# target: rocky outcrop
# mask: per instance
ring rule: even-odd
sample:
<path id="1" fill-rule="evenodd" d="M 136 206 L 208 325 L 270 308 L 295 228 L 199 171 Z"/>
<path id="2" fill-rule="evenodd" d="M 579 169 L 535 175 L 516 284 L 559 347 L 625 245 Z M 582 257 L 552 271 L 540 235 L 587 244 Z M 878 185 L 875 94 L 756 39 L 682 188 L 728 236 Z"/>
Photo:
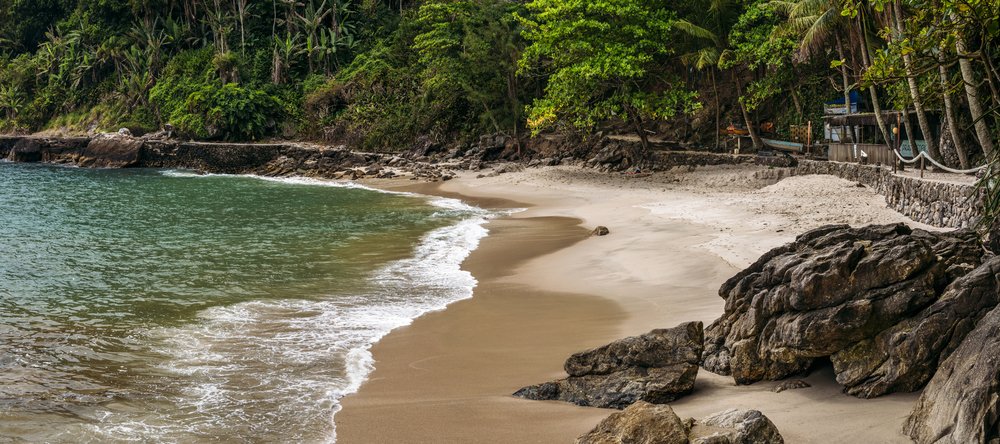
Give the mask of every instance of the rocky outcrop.
<path id="1" fill-rule="evenodd" d="M 966 324 L 976 324 L 974 328 L 940 366 L 924 390 L 911 415 L 904 425 L 904 432 L 919 443 L 931 443 L 952 444 L 969 443 L 994 444 L 1000 440 L 1000 307 L 993 309 L 981 317 L 977 323 L 970 319 Z M 965 278 L 968 297 L 996 298 L 1000 288 L 1000 261 L 991 260 Z M 951 338 L 945 337 L 942 342 L 952 343 Z"/>
<path id="2" fill-rule="evenodd" d="M 252 144 L 187 142 L 170 138 L 172 132 L 165 130 L 137 137 L 116 133 L 85 137 L 46 138 L 42 137 L 0 137 L 0 154 L 5 159 L 18 162 L 41 162 L 77 165 L 87 167 L 127 168 L 135 167 L 192 169 L 212 173 L 235 174 L 254 174 L 268 176 L 297 176 L 351 180 L 366 178 L 388 178 L 402 176 L 433 181 L 450 179 L 455 175 L 447 166 L 415 161 L 396 155 L 354 152 L 343 146 L 325 147 L 293 143 L 256 143 Z"/>
<path id="3" fill-rule="evenodd" d="M 622 409 L 639 400 L 654 403 L 664 403 L 672 401 L 691 392 L 696 378 L 703 341 L 703 328 L 701 322 L 691 322 L 669 329 L 659 329 L 640 336 L 626 338 L 601 347 L 572 355 L 566 362 L 564 368 L 570 376 L 565 379 L 522 388 L 513 395 L 523 398 L 537 400 L 561 400 L 579 405 Z"/>
<path id="4" fill-rule="evenodd" d="M 959 345 L 980 319 L 1000 303 L 1000 257 L 993 257 L 981 266 L 953 282 L 938 300 L 915 315 L 879 333 L 871 339 L 860 342 L 831 356 L 838 382 L 845 386 L 850 394 L 868 398 L 891 392 L 906 392 L 918 390 L 931 379 L 938 367 Z"/>
<path id="5" fill-rule="evenodd" d="M 640 401 L 633 404 L 621 412 L 614 413 L 603 420 L 592 430 L 578 439 L 576 444 L 685 444 L 689 443 L 687 427 L 669 406 L 652 404 Z"/>
<path id="6" fill-rule="evenodd" d="M 143 140 L 119 133 L 118 135 L 101 135 L 91 139 L 87 146 L 81 150 L 74 163 L 84 167 L 123 168 L 136 166 L 140 159 L 141 150 L 144 144 Z"/>
<path id="7" fill-rule="evenodd" d="M 15 140 L 5 159 L 16 162 L 39 162 L 62 163 L 71 163 L 77 154 L 86 147 L 91 138 L 79 137 L 45 138 L 36 138 L 22 137 Z"/>
<path id="8" fill-rule="evenodd" d="M 706 329 L 705 369 L 721 374 L 731 375 L 738 384 L 748 384 L 763 380 L 777 380 L 806 371 L 817 358 L 831 357 L 840 381 L 849 393 L 867 398 L 895 391 L 910 391 L 924 385 L 933 373 L 938 357 L 954 347 L 969 329 L 962 323 L 975 322 L 965 310 L 980 312 L 970 300 L 976 291 L 962 281 L 954 282 L 980 264 L 984 252 L 973 232 L 932 233 L 897 224 L 857 228 L 828 226 L 805 233 L 794 242 L 768 252 L 755 263 L 726 282 L 719 291 L 726 302 L 724 315 Z M 988 297 L 979 303 L 991 305 Z"/>
<path id="9" fill-rule="evenodd" d="M 736 409 L 732 409 L 716 413 L 694 423 L 689 433 L 691 444 L 783 444 L 783 438 L 774 424 L 762 413 L 756 410 Z"/>
<path id="10" fill-rule="evenodd" d="M 619 412 L 614 413 L 605 419 L 592 430 L 578 439 L 576 444 L 777 444 L 783 444 L 783 439 L 774 424 L 759 411 L 733 409 L 717 413 L 698 421 L 692 419 L 681 420 L 669 406 L 652 404 L 640 401 Z"/>

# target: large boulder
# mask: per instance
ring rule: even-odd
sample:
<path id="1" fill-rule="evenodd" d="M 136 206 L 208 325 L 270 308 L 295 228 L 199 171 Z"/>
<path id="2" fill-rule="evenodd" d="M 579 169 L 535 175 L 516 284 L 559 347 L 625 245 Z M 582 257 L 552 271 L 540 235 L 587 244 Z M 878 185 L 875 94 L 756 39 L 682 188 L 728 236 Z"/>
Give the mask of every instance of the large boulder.
<path id="1" fill-rule="evenodd" d="M 8 155 L 7 160 L 18 162 L 41 162 L 43 158 L 43 145 L 39 139 L 31 138 L 22 138 L 15 143 Z"/>
<path id="2" fill-rule="evenodd" d="M 85 167 L 118 168 L 132 167 L 138 164 L 144 141 L 119 132 L 118 134 L 103 134 L 93 138 L 86 147 L 80 153 L 76 161 L 78 165 Z"/>
<path id="3" fill-rule="evenodd" d="M 622 409 L 640 400 L 655 403 L 664 403 L 672 401 L 690 392 L 693 388 L 703 347 L 703 325 L 699 322 L 689 322 L 670 329 L 659 329 L 640 336 L 626 338 L 598 348 L 575 354 L 566 361 L 564 368 L 570 376 L 565 379 L 522 388 L 513 395 L 528 399 L 541 400 L 560 400 L 580 405 Z"/>
<path id="4" fill-rule="evenodd" d="M 694 423 L 689 432 L 690 441 L 694 444 L 784 444 L 783 438 L 774 424 L 761 411 L 742 409 L 731 409 L 713 414 Z"/>
<path id="5" fill-rule="evenodd" d="M 926 382 L 929 372 L 909 369 L 928 368 L 931 375 L 937 362 L 925 355 L 898 350 L 892 362 L 887 355 L 904 337 L 890 329 L 924 315 L 934 319 L 926 326 L 961 322 L 962 303 L 950 303 L 945 300 L 966 301 L 959 290 L 947 298 L 943 296 L 948 285 L 981 263 L 984 251 L 973 232 L 932 233 L 897 224 L 854 228 L 844 225 L 826 226 L 801 235 L 792 243 L 772 250 L 721 286 L 720 294 L 726 301 L 724 315 L 706 329 L 705 369 L 730 376 L 739 384 L 780 379 L 806 371 L 817 358 L 831 357 L 840 380 L 851 394 L 871 397 L 898 390 L 913 390 Z M 948 347 L 926 344 L 939 336 L 910 336 L 911 341 L 925 341 L 912 347 L 936 356 Z M 961 341 L 962 331 L 957 331 L 954 340 Z M 880 368 L 884 363 L 898 370 Z"/>
<path id="6" fill-rule="evenodd" d="M 616 412 L 599 423 L 595 428 L 578 439 L 576 444 L 777 444 L 783 444 L 783 438 L 773 423 L 759 411 L 753 410 L 732 409 L 717 413 L 698 421 L 691 419 L 681 420 L 669 406 L 652 404 L 639 401 L 620 412 Z"/>
<path id="7" fill-rule="evenodd" d="M 685 444 L 689 443 L 687 427 L 669 406 L 652 404 L 640 401 L 633 404 L 621 412 L 617 412 L 604 419 L 592 430 L 578 439 L 576 444 Z"/>
<path id="8" fill-rule="evenodd" d="M 918 443 L 930 443 L 951 444 L 969 443 L 994 444 L 1000 441 L 1000 306 L 985 314 L 972 331 L 940 366 L 924 390 L 913 411 L 904 425 L 904 432 Z M 1000 262 L 993 260 L 969 275 L 990 275 L 977 281 L 983 285 L 980 295 L 995 298 L 1000 287 Z M 946 342 L 953 342 L 945 337 Z"/>
<path id="9" fill-rule="evenodd" d="M 850 394 L 868 398 L 891 392 L 909 392 L 921 388 L 931 379 L 938 367 L 962 342 L 980 319 L 1000 303 L 1000 256 L 997 256 L 952 283 L 938 300 L 915 315 L 881 332 L 871 339 L 862 341 L 831 356 L 838 382 L 845 386 Z"/>

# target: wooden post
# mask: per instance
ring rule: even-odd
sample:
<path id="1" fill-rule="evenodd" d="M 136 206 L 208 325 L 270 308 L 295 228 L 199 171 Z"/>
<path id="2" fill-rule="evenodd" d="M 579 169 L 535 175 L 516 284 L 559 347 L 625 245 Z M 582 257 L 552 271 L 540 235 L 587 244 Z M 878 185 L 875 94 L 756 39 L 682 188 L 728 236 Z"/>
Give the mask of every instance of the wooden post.
<path id="1" fill-rule="evenodd" d="M 811 142 L 812 130 L 811 119 L 809 122 L 808 120 L 807 131 L 806 146 L 811 148 Z"/>

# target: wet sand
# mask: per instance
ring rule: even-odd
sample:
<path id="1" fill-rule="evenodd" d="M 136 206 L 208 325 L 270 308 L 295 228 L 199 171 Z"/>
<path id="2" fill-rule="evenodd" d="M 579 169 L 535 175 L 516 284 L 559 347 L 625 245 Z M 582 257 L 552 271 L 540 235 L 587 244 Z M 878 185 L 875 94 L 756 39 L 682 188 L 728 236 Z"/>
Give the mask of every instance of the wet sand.
<path id="1" fill-rule="evenodd" d="M 886 208 L 880 197 L 849 182 L 827 176 L 796 177 L 767 188 L 751 179 L 753 170 L 721 167 L 635 179 L 565 168 L 533 170 L 486 179 L 463 177 L 438 187 L 414 189 L 428 194 L 457 194 L 485 206 L 522 206 L 497 199 L 511 199 L 529 204 L 529 210 L 488 223 L 490 234 L 463 266 L 480 280 L 472 298 L 420 318 L 411 325 L 394 331 L 373 348 L 377 368 L 357 394 L 345 398 L 336 419 L 340 443 L 483 442 L 571 442 L 612 411 L 551 402 L 522 401 L 509 395 L 519 387 L 564 376 L 561 365 L 569 354 L 623 337 L 698 319 L 708 324 L 723 312 L 723 300 L 716 295 L 720 284 L 769 249 L 790 241 L 801 232 L 829 223 L 869 224 L 901 221 L 923 227 Z M 814 387 L 773 394 L 774 382 L 736 387 L 731 378 L 700 371 L 694 394 L 671 404 L 681 417 L 699 417 L 732 407 L 755 408 L 771 417 L 788 442 L 909 442 L 898 429 L 919 394 L 892 395 L 873 400 L 862 400 L 842 394 L 829 367 L 822 367 L 804 379 Z M 609 237 L 588 237 L 595 224 L 611 228 Z"/>
<path id="2" fill-rule="evenodd" d="M 555 442 L 585 432 L 607 412 L 551 403 L 526 403 L 508 395 L 529 381 L 558 377 L 559 368 L 552 368 L 552 356 L 563 356 L 615 334 L 615 327 L 625 319 L 625 312 L 613 302 L 593 296 L 536 290 L 524 285 L 502 282 L 519 264 L 584 240 L 589 233 L 572 218 L 545 217 L 495 220 L 488 224 L 490 234 L 463 265 L 480 281 L 472 299 L 457 302 L 444 311 L 425 315 L 409 326 L 396 330 L 372 348 L 377 360 L 376 369 L 358 394 L 344 399 L 344 409 L 336 415 L 338 443 Z M 530 430 L 516 425 L 531 424 Z"/>

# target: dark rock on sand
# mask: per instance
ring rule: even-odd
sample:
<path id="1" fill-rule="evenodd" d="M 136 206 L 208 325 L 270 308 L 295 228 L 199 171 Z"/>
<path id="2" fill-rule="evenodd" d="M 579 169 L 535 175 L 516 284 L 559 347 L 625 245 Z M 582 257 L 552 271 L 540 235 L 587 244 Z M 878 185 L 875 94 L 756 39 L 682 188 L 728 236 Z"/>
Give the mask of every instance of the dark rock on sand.
<path id="1" fill-rule="evenodd" d="M 994 444 L 1000 441 L 1000 306 L 986 313 L 962 342 L 941 365 L 924 390 L 911 415 L 904 425 L 904 432 L 919 443 L 935 443 L 948 444 L 971 443 Z M 969 275 L 992 275 L 976 281 L 985 287 L 975 290 L 982 296 L 996 297 L 1000 275 L 1000 262 L 993 260 Z M 948 338 L 942 338 L 943 342 L 953 342 Z"/>
<path id="2" fill-rule="evenodd" d="M 626 338 L 595 349 L 575 354 L 566 361 L 565 368 L 570 377 L 565 379 L 522 388 L 513 395 L 523 398 L 538 400 L 560 400 L 580 405 L 622 409 L 637 401 L 664 403 L 672 401 L 690 392 L 697 376 L 699 359 L 702 352 L 703 331 L 701 322 L 691 322 L 669 329 L 659 329 L 640 336 Z"/>
<path id="3" fill-rule="evenodd" d="M 669 406 L 652 404 L 640 401 L 635 403 L 621 412 L 617 412 L 604 419 L 592 430 L 578 439 L 576 444 L 688 444 L 688 435 L 686 426 Z"/>
<path id="4" fill-rule="evenodd" d="M 810 384 L 802 380 L 796 379 L 791 380 L 787 380 L 780 383 L 773 388 L 772 389 L 773 392 L 778 393 L 788 390 L 807 388 L 811 387 Z"/>
<path id="5" fill-rule="evenodd" d="M 938 367 L 962 342 L 980 319 L 1000 303 L 1000 257 L 993 257 L 984 264 L 952 283 L 938 300 L 915 315 L 878 334 L 871 339 L 860 342 L 831 356 L 838 382 L 845 386 L 850 394 L 868 398 L 891 392 L 913 391 L 922 387 L 931 379 Z"/>
<path id="6" fill-rule="evenodd" d="M 783 438 L 774 424 L 762 413 L 756 410 L 732 409 L 716 413 L 694 423 L 689 433 L 690 443 L 695 444 L 784 444 Z"/>
<path id="7" fill-rule="evenodd" d="M 591 235 L 594 236 L 605 236 L 609 234 L 610 234 L 610 232 L 608 228 L 604 226 L 598 226 L 592 231 Z"/>
<path id="8" fill-rule="evenodd" d="M 725 314 L 706 329 L 705 369 L 721 374 L 731 374 L 738 384 L 780 379 L 806 371 L 816 358 L 831 357 L 840 382 L 854 395 L 869 397 L 902 390 L 914 390 L 927 381 L 936 366 L 938 354 L 956 345 L 970 328 L 946 328 L 970 321 L 963 311 L 972 302 L 947 302 L 968 300 L 959 289 L 945 295 L 948 285 L 980 264 L 984 252 L 973 232 L 932 233 L 898 224 L 852 228 L 846 225 L 822 227 L 799 236 L 796 241 L 766 253 L 758 261 L 726 282 L 719 291 L 726 301 Z M 906 334 L 909 323 L 920 327 L 922 316 L 932 320 L 926 322 L 929 334 Z M 987 299 L 982 305 L 996 304 Z"/>
<path id="9" fill-rule="evenodd" d="M 576 444 L 774 444 L 783 444 L 783 439 L 774 424 L 759 411 L 733 409 L 717 413 L 698 421 L 692 419 L 681 420 L 669 406 L 652 404 L 640 401 L 619 412 L 614 413 L 605 419 L 592 430 L 578 439 Z"/>

